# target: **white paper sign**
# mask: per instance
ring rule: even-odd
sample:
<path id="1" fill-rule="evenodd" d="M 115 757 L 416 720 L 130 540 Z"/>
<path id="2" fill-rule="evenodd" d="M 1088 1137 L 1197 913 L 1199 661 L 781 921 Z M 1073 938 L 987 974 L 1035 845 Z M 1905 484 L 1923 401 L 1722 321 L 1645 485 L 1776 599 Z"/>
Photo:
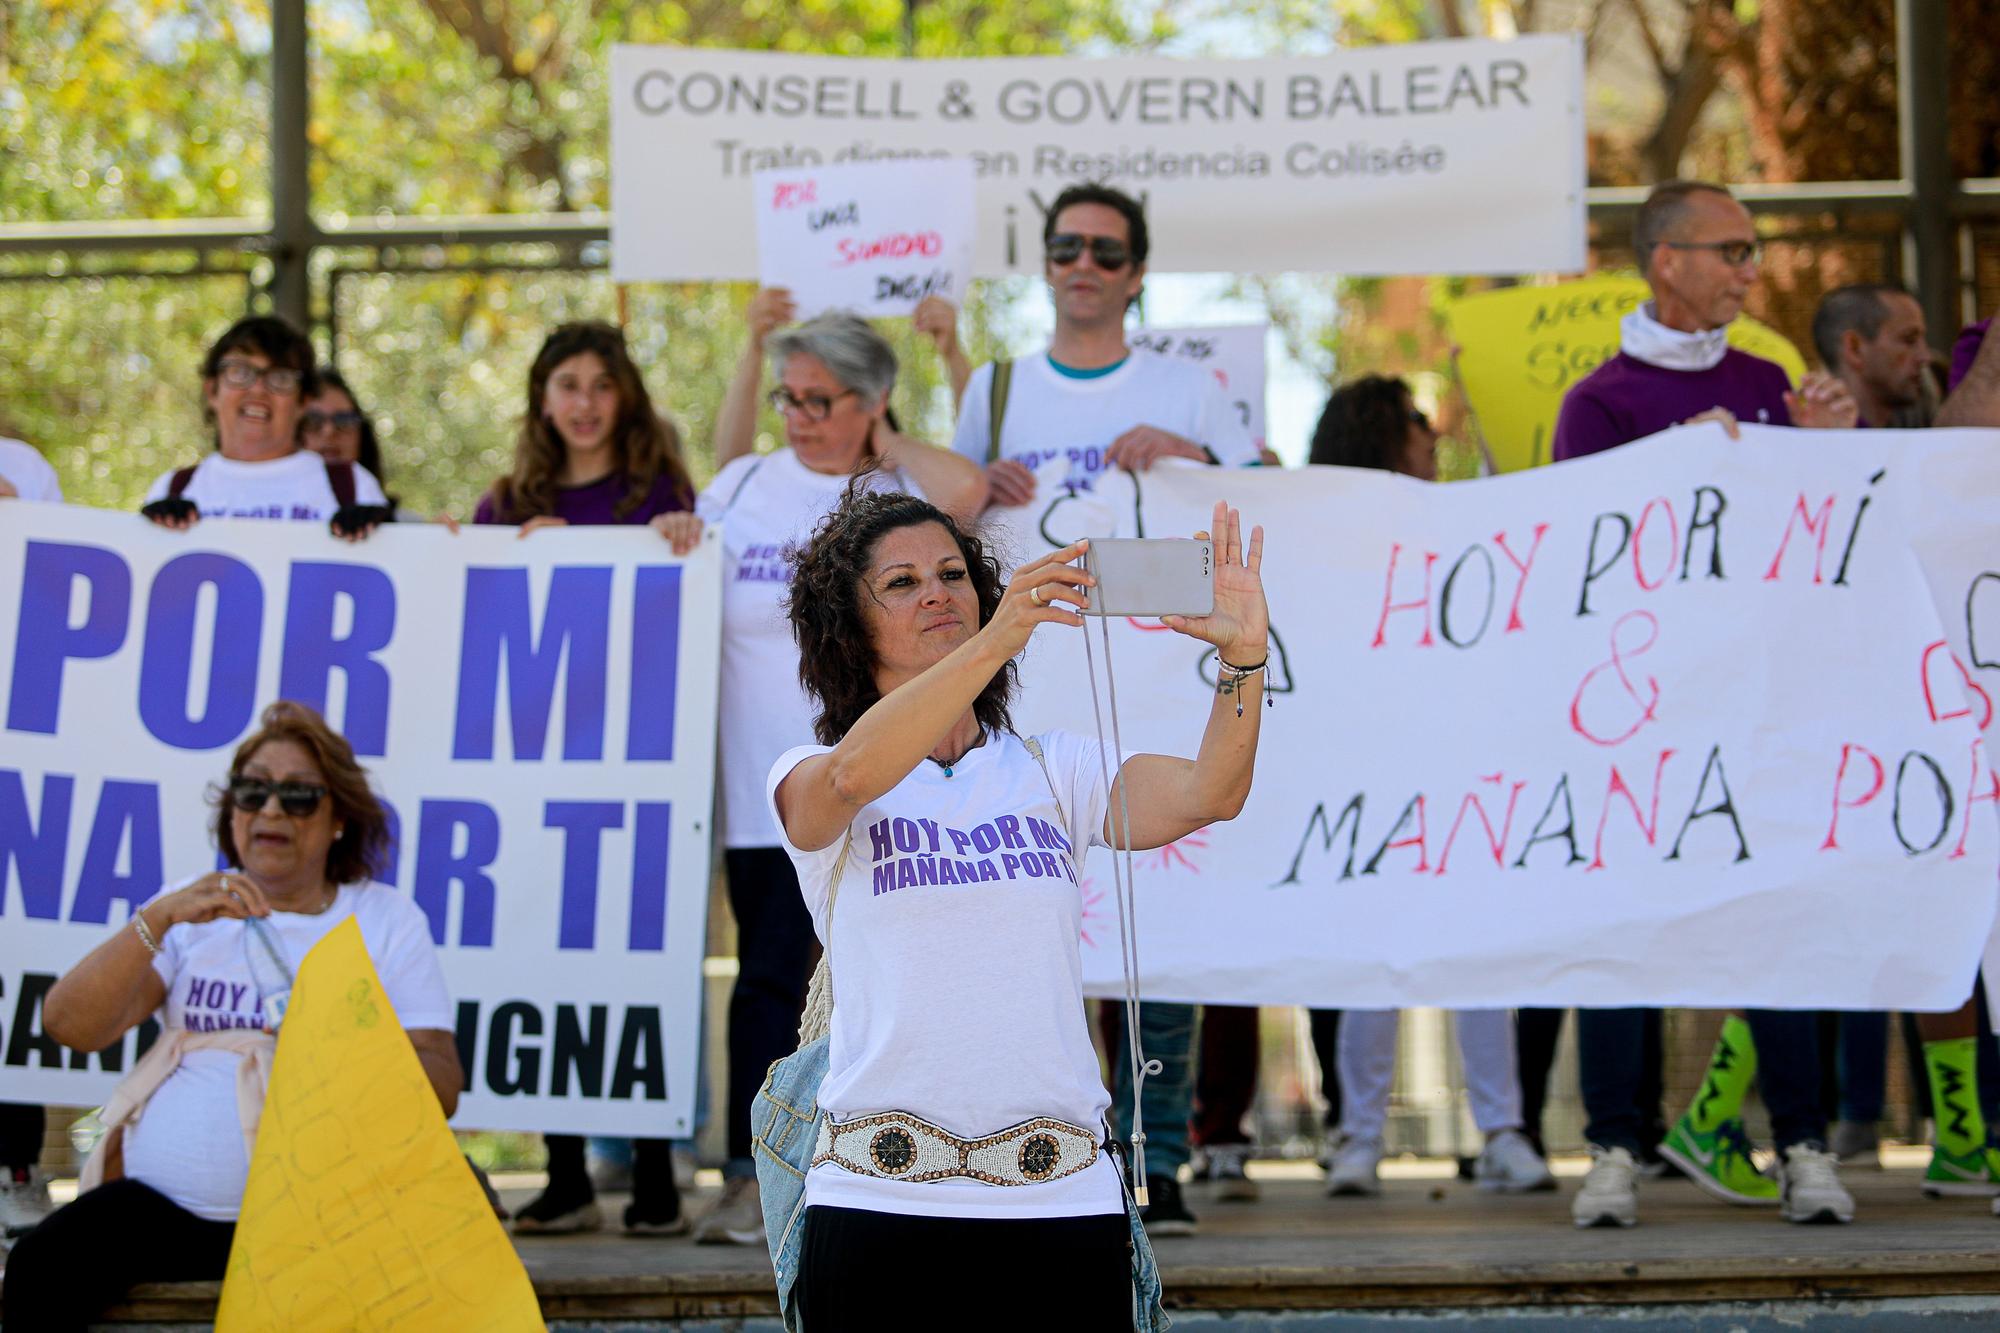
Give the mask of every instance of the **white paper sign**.
<path id="1" fill-rule="evenodd" d="M 759 171 L 754 178 L 760 284 L 789 289 L 802 319 L 830 309 L 846 309 L 865 316 L 910 314 L 924 298 L 935 295 L 962 307 L 970 282 L 975 224 L 974 167 L 968 158 L 937 159 Z"/>
<path id="2" fill-rule="evenodd" d="M 1256 446 L 1261 449 L 1266 443 L 1266 325 L 1218 325 L 1214 326 L 1148 327 L 1133 331 L 1127 338 L 1131 346 L 1201 367 L 1212 374 Z"/>
<path id="3" fill-rule="evenodd" d="M 1031 553 L 1090 532 L 1193 532 L 1220 496 L 1266 527 L 1272 684 L 1250 804 L 1239 817 L 1137 858 L 1142 990 L 1159 999 L 1342 1006 L 1658 1005 L 1950 1009 L 1965 1001 L 1994 917 L 2000 842 L 1994 771 L 1978 728 L 1988 704 L 1961 679 L 1908 526 L 1880 478 L 1913 468 L 1924 434 L 1746 429 L 1740 443 L 1702 426 L 1556 467 L 1440 487 L 1382 472 L 1154 467 L 1135 491 L 1125 473 L 1103 478 L 1097 491 L 1009 512 L 1014 551 Z M 1194 755 L 1211 706 L 1214 659 L 1186 637 L 1127 622 L 1112 636 L 1125 748 Z M 1950 459 L 1954 504 L 1983 517 L 1940 540 L 1985 552 L 1943 585 L 1954 618 L 2000 611 L 1990 516 L 2000 508 L 2000 434 L 1968 435 Z M 1080 634 L 1041 632 L 1031 649 L 1016 724 L 1094 734 Z M 1096 852 L 1084 888 L 1085 976 L 1096 994 L 1121 986 L 1109 863 Z M 1967 649 L 1982 663 L 2000 651 L 1980 638 Z"/>
<path id="4" fill-rule="evenodd" d="M 612 60 L 612 264 L 617 281 L 747 279 L 759 273 L 754 232 L 745 224 L 758 171 L 960 155 L 974 161 L 979 180 L 977 276 L 1040 271 L 1042 215 L 1064 187 L 1094 180 L 1129 192 L 1147 204 L 1153 272 L 1507 273 L 1581 270 L 1586 258 L 1582 43 L 1575 35 L 1532 35 L 1504 41 L 1464 40 L 1366 46 L 1313 57 L 1248 60 L 1040 57 L 936 60 L 865 59 L 676 47 L 616 46 Z"/>
<path id="5" fill-rule="evenodd" d="M 393 524 L 353 546 L 308 523 L 206 519 L 192 533 L 167 533 L 135 515 L 13 502 L 0 512 L 0 1100 L 96 1105 L 137 1057 L 138 1031 L 96 1057 L 63 1051 L 40 1031 L 39 1004 L 49 985 L 164 885 L 217 867 L 206 795 L 266 702 L 285 696 L 314 704 L 348 737 L 398 820 L 397 851 L 381 875 L 428 914 L 452 998 L 468 1089 L 453 1120 L 459 1127 L 680 1136 L 693 1126 L 710 847 L 721 557 L 712 537 L 681 562 L 647 529 L 557 528 L 518 541 L 514 529 Z"/>

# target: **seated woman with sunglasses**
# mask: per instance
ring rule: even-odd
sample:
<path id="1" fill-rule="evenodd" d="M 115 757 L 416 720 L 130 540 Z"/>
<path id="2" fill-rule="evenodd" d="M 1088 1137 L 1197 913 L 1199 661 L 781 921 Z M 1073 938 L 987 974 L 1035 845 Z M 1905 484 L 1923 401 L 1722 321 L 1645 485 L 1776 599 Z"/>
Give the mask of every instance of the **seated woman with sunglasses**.
<path id="1" fill-rule="evenodd" d="M 299 428 L 306 401 L 320 390 L 320 378 L 311 341 L 280 318 L 258 315 L 237 321 L 211 346 L 201 367 L 204 415 L 214 432 L 214 451 L 197 463 L 163 474 L 150 489 L 141 513 L 161 526 L 183 531 L 204 518 L 299 520 L 328 523 L 335 535 L 356 541 L 395 515 L 376 477 L 361 463 L 328 459 L 302 447 Z"/>
<path id="2" fill-rule="evenodd" d="M 386 814 L 347 742 L 306 705 L 282 701 L 271 705 L 236 751 L 226 785 L 214 793 L 214 837 L 231 869 L 202 875 L 163 890 L 57 982 L 42 1004 L 47 1035 L 79 1051 L 101 1051 L 150 1016 L 164 1029 L 105 1108 L 106 1134 L 83 1171 L 82 1193 L 17 1242 L 5 1268 L 4 1306 L 8 1329 L 77 1329 L 139 1282 L 220 1279 L 225 1271 L 263 1094 L 292 977 L 312 945 L 349 917 L 357 919 L 369 956 L 447 1116 L 453 1112 L 464 1082 L 451 1031 L 453 1014 L 426 918 L 407 895 L 370 880 L 389 843 Z"/>

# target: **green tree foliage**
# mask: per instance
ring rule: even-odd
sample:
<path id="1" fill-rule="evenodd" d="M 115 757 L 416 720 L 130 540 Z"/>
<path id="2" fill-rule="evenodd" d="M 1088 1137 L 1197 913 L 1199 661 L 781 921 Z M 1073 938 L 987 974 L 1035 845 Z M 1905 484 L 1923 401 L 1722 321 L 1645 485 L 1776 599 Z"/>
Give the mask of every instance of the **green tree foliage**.
<path id="1" fill-rule="evenodd" d="M 619 41 L 887 56 L 1050 53 L 1135 40 L 1115 0 L 912 0 L 702 0 L 664 4 L 601 0 L 316 0 L 309 6 L 313 212 L 329 229 L 353 228 L 374 216 L 588 212 L 609 206 L 609 51 Z M 321 251 L 315 268 L 316 335 L 381 424 L 391 486 L 414 511 L 464 513 L 510 458 L 530 361 L 547 329 L 566 318 L 622 319 L 656 398 L 680 423 L 698 478 L 712 471 L 709 429 L 741 344 L 745 286 L 643 284 L 619 291 L 603 271 L 604 248 L 463 246 L 388 252 L 360 247 Z M 268 216 L 269 0 L 23 0 L 0 9 L 0 223 Z M 0 263 L 0 424 L 48 451 L 74 501 L 131 508 L 159 473 L 195 460 L 209 446 L 195 370 L 207 341 L 250 306 L 263 265 L 253 254 L 26 257 Z M 894 401 L 905 422 L 936 437 L 950 430 L 951 406 L 935 353 L 900 321 L 883 322 L 905 366 Z M 975 296 L 962 320 L 974 353 L 987 349 L 1023 283 Z"/>

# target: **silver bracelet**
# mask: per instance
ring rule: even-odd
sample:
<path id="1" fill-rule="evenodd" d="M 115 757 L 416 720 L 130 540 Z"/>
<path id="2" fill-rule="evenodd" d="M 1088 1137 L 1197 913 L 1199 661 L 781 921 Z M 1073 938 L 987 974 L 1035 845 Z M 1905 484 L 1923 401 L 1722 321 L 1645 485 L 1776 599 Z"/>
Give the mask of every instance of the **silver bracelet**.
<path id="1" fill-rule="evenodd" d="M 160 952 L 155 936 L 143 917 L 143 909 L 134 912 L 132 919 L 134 930 L 149 954 L 157 956 Z"/>

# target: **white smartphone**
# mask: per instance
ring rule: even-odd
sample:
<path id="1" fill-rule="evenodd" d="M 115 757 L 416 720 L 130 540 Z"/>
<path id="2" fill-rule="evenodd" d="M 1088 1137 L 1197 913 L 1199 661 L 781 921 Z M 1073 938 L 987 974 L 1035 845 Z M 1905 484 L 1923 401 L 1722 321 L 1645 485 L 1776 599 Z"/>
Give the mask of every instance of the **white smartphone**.
<path id="1" fill-rule="evenodd" d="M 1212 542 L 1204 540 L 1176 539 L 1092 539 L 1084 559 L 1085 568 L 1098 582 L 1085 590 L 1088 602 L 1082 614 L 1108 616 L 1209 615 L 1214 610 Z"/>

